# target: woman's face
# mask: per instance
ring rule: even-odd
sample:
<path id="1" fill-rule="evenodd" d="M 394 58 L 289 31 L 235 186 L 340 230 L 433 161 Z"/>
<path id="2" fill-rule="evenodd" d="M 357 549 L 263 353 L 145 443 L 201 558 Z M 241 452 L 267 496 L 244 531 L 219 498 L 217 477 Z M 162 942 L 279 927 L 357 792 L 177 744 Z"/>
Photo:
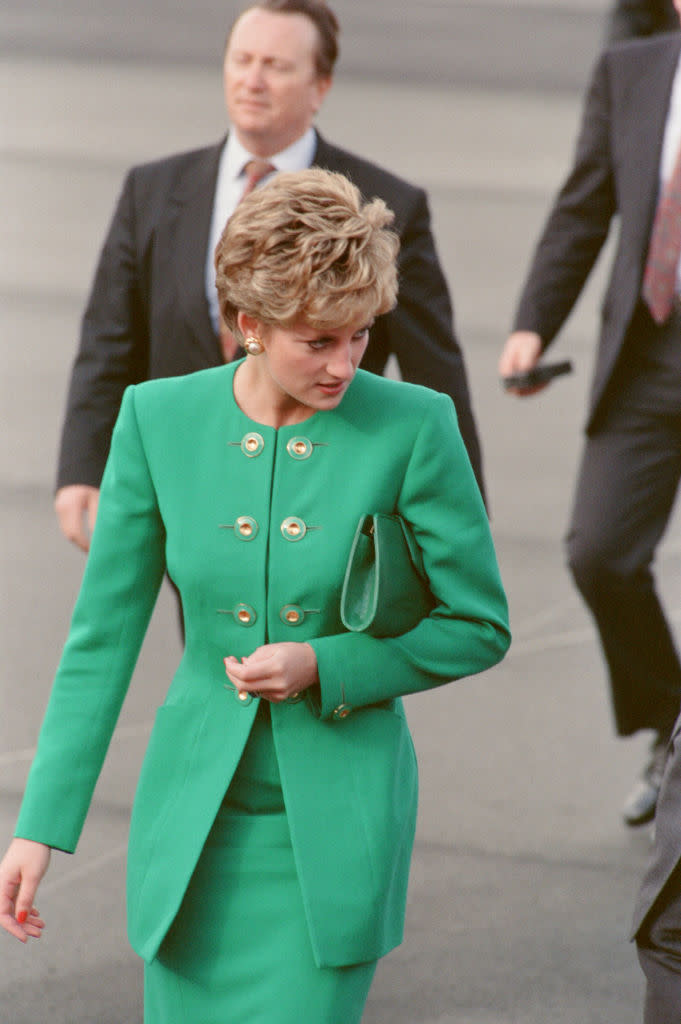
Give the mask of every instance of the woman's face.
<path id="1" fill-rule="evenodd" d="M 290 328 L 259 326 L 254 332 L 260 339 L 264 347 L 263 354 L 249 357 L 258 375 L 258 381 L 275 408 L 294 418 L 303 419 L 316 411 L 333 409 L 338 406 L 354 376 L 367 347 L 372 321 L 358 320 L 346 326 L 329 330 L 318 330 L 301 321 Z"/>

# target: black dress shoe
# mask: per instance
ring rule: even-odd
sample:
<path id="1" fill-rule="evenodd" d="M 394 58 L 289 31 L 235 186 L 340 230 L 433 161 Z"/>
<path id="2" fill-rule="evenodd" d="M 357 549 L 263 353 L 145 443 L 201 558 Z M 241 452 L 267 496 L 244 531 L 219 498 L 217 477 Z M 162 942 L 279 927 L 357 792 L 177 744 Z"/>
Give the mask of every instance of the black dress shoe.
<path id="1" fill-rule="evenodd" d="M 652 821 L 654 817 L 666 759 L 668 743 L 668 737 L 657 734 L 651 748 L 650 758 L 645 767 L 641 777 L 636 783 L 624 802 L 622 813 L 625 823 L 631 827 L 636 827 Z"/>

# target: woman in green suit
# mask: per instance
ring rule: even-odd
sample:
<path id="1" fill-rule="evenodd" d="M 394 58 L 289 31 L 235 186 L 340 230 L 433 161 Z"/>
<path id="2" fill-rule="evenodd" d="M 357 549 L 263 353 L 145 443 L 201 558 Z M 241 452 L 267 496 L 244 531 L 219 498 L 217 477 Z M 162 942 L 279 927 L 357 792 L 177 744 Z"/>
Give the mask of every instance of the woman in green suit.
<path id="1" fill-rule="evenodd" d="M 0 866 L 0 925 L 23 942 L 44 927 L 33 900 L 53 847 L 73 852 L 165 571 L 182 594 L 187 645 L 154 725 L 138 785 L 131 822 L 127 884 L 129 936 L 145 963 L 146 1024 L 300 1024 L 352 1024 L 360 1019 L 377 959 L 401 941 L 416 810 L 417 767 L 400 697 L 484 670 L 502 659 L 509 642 L 506 606 L 486 516 L 447 396 L 358 371 L 373 318 L 395 303 L 397 242 L 389 227 L 391 215 L 380 199 L 366 204 L 346 178 L 319 170 L 281 175 L 245 199 L 229 221 L 215 255 L 222 316 L 247 351 L 242 361 L 185 377 L 148 382 L 126 390 L 112 444 L 89 558 L 12 842 Z M 366 512 L 400 513 L 419 545 L 434 601 L 433 610 L 404 635 L 381 639 L 342 628 L 340 590 L 357 521 Z"/>

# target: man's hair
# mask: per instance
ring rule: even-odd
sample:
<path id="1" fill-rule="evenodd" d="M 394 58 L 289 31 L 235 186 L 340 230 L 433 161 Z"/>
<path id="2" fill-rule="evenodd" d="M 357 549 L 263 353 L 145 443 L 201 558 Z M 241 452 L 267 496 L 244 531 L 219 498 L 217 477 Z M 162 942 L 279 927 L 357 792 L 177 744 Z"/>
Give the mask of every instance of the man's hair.
<path id="1" fill-rule="evenodd" d="M 364 203 L 358 189 L 343 175 L 315 168 L 297 172 L 280 172 L 269 183 L 245 196 L 228 221 L 215 252 L 216 283 L 221 314 L 238 340 L 242 340 L 236 321 L 239 310 L 270 326 L 290 327 L 301 321 L 318 330 L 332 329 L 387 312 L 395 306 L 397 291 L 396 261 L 400 239 L 391 228 L 393 215 L 381 198 Z"/>
<path id="2" fill-rule="evenodd" d="M 318 44 L 315 62 L 318 77 L 331 77 L 339 54 L 338 36 L 340 31 L 339 23 L 334 12 L 323 0 L 256 0 L 242 10 L 241 15 L 252 9 L 259 9 L 274 13 L 303 15 L 313 23 L 317 31 Z"/>

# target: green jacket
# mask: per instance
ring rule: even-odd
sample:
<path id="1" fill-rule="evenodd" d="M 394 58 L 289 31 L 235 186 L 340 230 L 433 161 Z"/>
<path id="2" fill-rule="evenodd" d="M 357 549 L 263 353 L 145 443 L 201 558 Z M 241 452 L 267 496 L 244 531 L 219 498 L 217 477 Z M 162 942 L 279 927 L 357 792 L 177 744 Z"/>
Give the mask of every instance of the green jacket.
<path id="1" fill-rule="evenodd" d="M 426 389 L 358 372 L 339 407 L 277 431 L 246 418 L 232 397 L 233 364 L 183 377 L 148 382 L 126 390 L 112 442 L 90 554 L 22 803 L 16 834 L 71 852 L 75 847 L 166 568 L 181 592 L 186 628 L 186 648 L 156 719 L 141 772 L 132 815 L 128 860 L 128 924 L 132 947 L 152 960 L 179 906 L 209 830 L 242 753 L 258 704 L 239 702 L 226 684 L 223 657 L 247 655 L 264 642 L 309 641 L 317 654 L 320 683 L 302 702 L 272 705 L 272 726 L 292 840 L 315 956 L 320 965 L 348 964 L 378 958 L 401 941 L 416 810 L 417 776 L 413 747 L 399 697 L 487 669 L 502 658 L 509 644 L 506 603 L 483 505 L 458 431 L 451 399 Z M 431 614 L 403 637 L 380 640 L 344 631 L 339 615 L 340 591 L 352 537 L 361 513 L 397 510 L 412 525 L 437 602 Z"/>

